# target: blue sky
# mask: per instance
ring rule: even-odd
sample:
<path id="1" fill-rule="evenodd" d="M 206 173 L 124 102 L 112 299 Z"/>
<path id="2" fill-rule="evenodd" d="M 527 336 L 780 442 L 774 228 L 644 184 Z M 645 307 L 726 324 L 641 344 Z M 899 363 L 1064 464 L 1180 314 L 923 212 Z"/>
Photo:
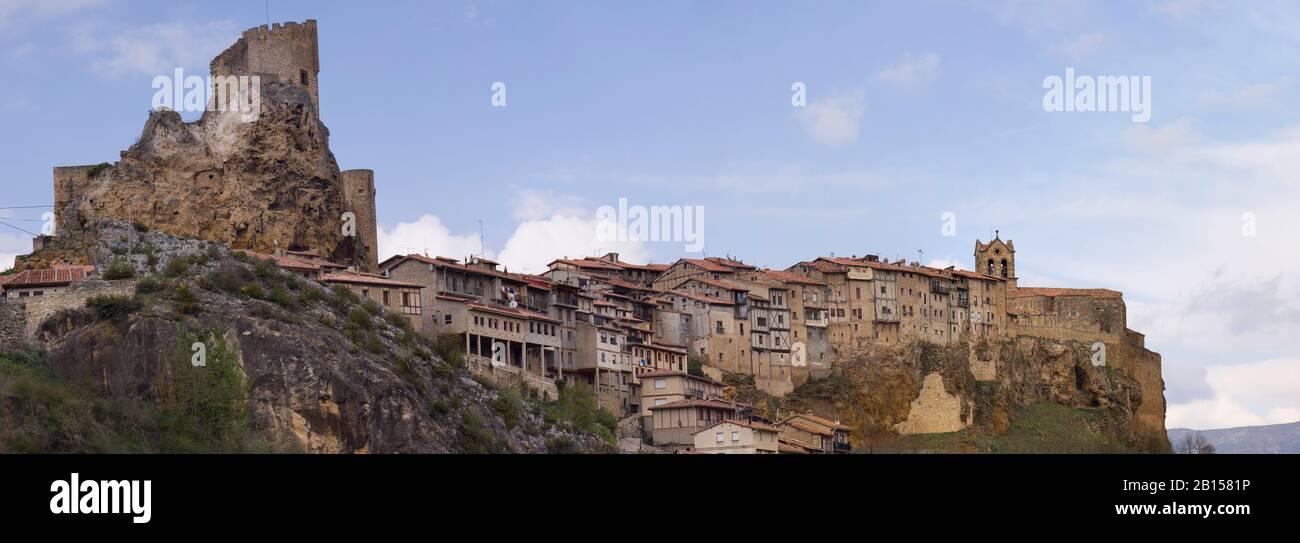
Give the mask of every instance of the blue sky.
<path id="1" fill-rule="evenodd" d="M 516 271 L 539 273 L 551 258 L 618 249 L 630 260 L 670 261 L 685 255 L 682 243 L 605 243 L 593 238 L 595 209 L 627 197 L 631 204 L 704 206 L 706 252 L 779 268 L 822 254 L 878 254 L 970 268 L 973 243 L 998 229 L 1016 243 L 1022 285 L 1105 287 L 1125 292 L 1132 326 L 1164 355 L 1170 426 L 1215 427 L 1300 420 L 1300 191 L 1300 79 L 1300 8 L 1283 1 L 1160 0 L 1127 2 L 1025 1 L 810 2 L 412 1 L 342 2 L 272 0 L 272 21 L 318 19 L 321 44 L 321 108 L 340 167 L 375 169 L 384 253 L 425 251 L 459 257 L 478 251 L 481 219 L 487 251 Z M 8 174 L 0 207 L 50 203 L 52 166 L 109 162 L 138 137 L 153 95 L 152 78 L 182 67 L 196 75 L 244 29 L 267 22 L 264 1 L 0 0 L 0 143 Z M 1138 125 L 1124 112 L 1048 112 L 1043 109 L 1043 80 L 1071 68 L 1081 75 L 1151 76 L 1151 121 Z M 30 247 L 26 234 L 0 231 L 0 267 Z M 35 231 L 40 211 L 0 210 L 1 220 Z M 491 107 L 491 85 L 507 85 L 507 106 Z M 957 236 L 942 236 L 942 214 L 956 214 Z M 791 105 L 794 82 L 807 88 L 807 107 Z M 1255 236 L 1242 235 L 1245 213 L 1255 217 Z"/>

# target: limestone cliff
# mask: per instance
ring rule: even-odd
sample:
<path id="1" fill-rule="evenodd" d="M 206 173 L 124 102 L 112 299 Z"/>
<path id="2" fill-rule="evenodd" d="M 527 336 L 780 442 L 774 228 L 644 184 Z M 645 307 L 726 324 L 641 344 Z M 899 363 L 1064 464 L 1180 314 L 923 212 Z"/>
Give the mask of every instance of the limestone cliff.
<path id="1" fill-rule="evenodd" d="M 900 346 L 873 346 L 851 353 L 835 363 L 830 378 L 809 382 L 782 399 L 768 398 L 739 386 L 743 399 L 758 400 L 760 410 L 777 417 L 806 409 L 837 420 L 854 429 L 853 439 L 856 451 L 994 452 L 1000 450 L 1055 452 L 1170 451 L 1164 428 L 1163 382 L 1159 379 L 1158 355 L 1110 352 L 1107 365 L 1095 365 L 1089 343 L 1023 336 L 973 344 L 942 346 L 919 342 Z M 1045 423 L 1052 434 L 1095 434 L 1105 448 L 1072 451 L 1073 441 L 1062 445 L 1018 443 L 1008 448 L 1002 441 L 1017 424 L 1017 417 L 1040 406 L 1059 407 L 1060 418 Z M 1049 436 L 1026 437 L 1017 434 L 1016 439 L 1053 439 Z M 947 441 L 926 436 L 949 436 Z M 1148 369 L 1157 377 L 1151 381 Z"/>
<path id="2" fill-rule="evenodd" d="M 520 396 L 520 392 L 479 383 L 453 356 L 439 356 L 440 346 L 414 332 L 403 318 L 338 290 L 331 290 L 217 246 L 152 232 L 142 235 L 131 263 L 136 269 L 136 297 L 94 302 L 87 308 L 69 308 L 41 322 L 37 340 L 46 350 L 44 365 L 62 382 L 103 400 L 105 407 L 131 420 L 129 428 L 143 427 L 143 451 L 301 451 L 326 453 L 453 452 L 575 452 L 611 450 L 603 440 L 554 418 L 545 404 Z M 0 403 L 20 410 L 0 409 L 0 423 L 17 428 L 36 420 L 19 438 L 57 431 L 39 420 L 50 406 L 40 405 L 30 387 L 16 393 L 9 373 L 0 370 Z M 94 253 L 102 269 L 125 262 L 126 225 L 105 222 L 94 229 L 102 234 Z M 121 451 L 123 447 L 57 441 L 34 447 L 44 451 Z M 193 365 L 194 344 L 203 344 L 204 366 Z M 183 438 L 156 439 L 156 434 Z"/>

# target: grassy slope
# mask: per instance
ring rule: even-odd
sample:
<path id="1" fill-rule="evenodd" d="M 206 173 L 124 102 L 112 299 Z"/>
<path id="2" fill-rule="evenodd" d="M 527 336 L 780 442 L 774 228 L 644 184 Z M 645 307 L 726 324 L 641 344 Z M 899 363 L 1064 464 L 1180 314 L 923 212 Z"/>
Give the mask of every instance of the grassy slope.
<path id="1" fill-rule="evenodd" d="M 986 453 L 1139 453 L 1105 431 L 1105 415 L 1101 410 L 1072 408 L 1044 402 L 1019 409 L 1006 435 L 989 435 L 974 428 L 951 433 L 900 436 L 894 441 L 876 443 L 873 452 Z"/>

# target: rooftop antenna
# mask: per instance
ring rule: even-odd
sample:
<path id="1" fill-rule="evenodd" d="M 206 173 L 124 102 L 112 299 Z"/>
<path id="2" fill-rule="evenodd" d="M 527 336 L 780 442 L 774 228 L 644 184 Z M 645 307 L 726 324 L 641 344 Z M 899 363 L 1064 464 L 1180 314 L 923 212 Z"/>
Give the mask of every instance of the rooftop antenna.
<path id="1" fill-rule="evenodd" d="M 485 254 L 484 227 L 484 223 L 482 219 L 477 220 L 480 227 L 480 252 L 479 257 L 484 258 Z"/>
<path id="2" fill-rule="evenodd" d="M 918 253 L 919 257 L 917 262 L 923 265 L 924 265 L 924 251 L 920 249 L 918 249 Z"/>

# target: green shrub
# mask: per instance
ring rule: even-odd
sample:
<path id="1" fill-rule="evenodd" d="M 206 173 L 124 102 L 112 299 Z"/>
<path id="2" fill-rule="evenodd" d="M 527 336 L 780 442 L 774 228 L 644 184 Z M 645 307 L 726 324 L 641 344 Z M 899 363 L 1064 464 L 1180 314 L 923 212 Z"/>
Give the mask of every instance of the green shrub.
<path id="1" fill-rule="evenodd" d="M 115 322 L 123 322 L 133 313 L 143 308 L 143 304 L 138 299 L 120 296 L 96 296 L 87 300 L 86 306 L 97 319 Z"/>
<path id="2" fill-rule="evenodd" d="M 189 259 L 185 257 L 177 257 L 171 259 L 164 268 L 163 272 L 166 277 L 179 277 L 183 276 L 188 272 L 190 265 Z"/>
<path id="3" fill-rule="evenodd" d="M 373 300 L 368 299 L 363 301 L 361 307 L 373 317 L 377 317 L 381 315 L 382 311 L 382 307 Z"/>
<path id="4" fill-rule="evenodd" d="M 187 315 L 194 315 L 200 313 L 201 309 L 197 296 L 189 289 L 188 285 L 182 284 L 176 287 L 177 300 L 180 312 Z"/>
<path id="5" fill-rule="evenodd" d="M 348 323 L 363 330 L 372 330 L 374 327 L 374 321 L 370 313 L 361 308 L 354 308 L 348 315 Z"/>
<path id="6" fill-rule="evenodd" d="M 259 300 L 265 298 L 265 292 L 261 285 L 256 283 L 249 283 L 239 288 L 239 294 L 245 297 Z"/>
<path id="7" fill-rule="evenodd" d="M 119 260 L 112 263 L 103 273 L 103 279 L 111 281 L 129 279 L 135 276 L 134 268 L 128 262 Z"/>
<path id="8" fill-rule="evenodd" d="M 150 230 L 148 226 L 141 222 L 136 221 L 131 224 L 136 232 L 141 233 L 146 233 Z"/>
<path id="9" fill-rule="evenodd" d="M 95 165 L 90 168 L 87 173 L 88 178 L 92 178 L 97 177 L 101 173 L 107 170 L 113 166 L 106 162 Z"/>
<path id="10" fill-rule="evenodd" d="M 502 418 L 507 428 L 512 430 L 520 423 L 525 405 L 521 392 L 518 388 L 508 387 L 499 391 L 496 398 L 492 400 L 491 405 Z"/>
<path id="11" fill-rule="evenodd" d="M 247 284 L 252 283 L 255 279 L 249 270 L 237 264 L 227 263 L 217 269 L 210 272 L 206 275 L 202 284 L 210 290 L 234 294 L 238 294 L 241 288 Z"/>
<path id="12" fill-rule="evenodd" d="M 150 294 L 162 291 L 166 287 L 163 283 L 152 277 L 145 277 L 136 284 L 136 294 Z"/>
<path id="13" fill-rule="evenodd" d="M 285 287 L 278 285 L 272 289 L 269 299 L 272 302 L 287 309 L 292 309 L 296 307 L 296 301 L 289 293 Z"/>

